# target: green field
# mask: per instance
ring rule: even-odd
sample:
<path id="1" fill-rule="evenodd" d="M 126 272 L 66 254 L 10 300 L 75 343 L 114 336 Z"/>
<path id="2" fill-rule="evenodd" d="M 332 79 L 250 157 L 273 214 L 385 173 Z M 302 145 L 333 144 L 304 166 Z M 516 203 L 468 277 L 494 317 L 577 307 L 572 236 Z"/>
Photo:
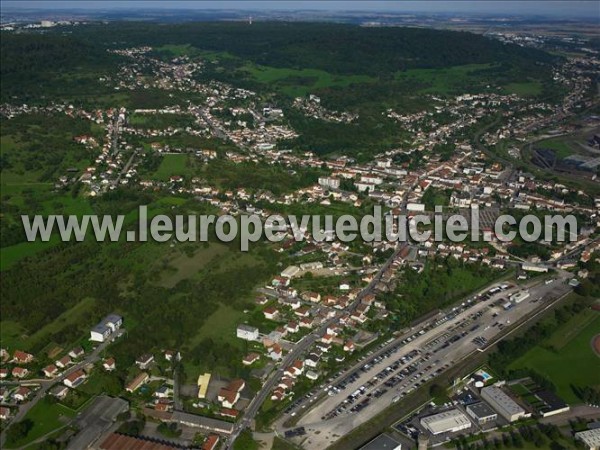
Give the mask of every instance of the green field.
<path id="1" fill-rule="evenodd" d="M 411 69 L 396 73 L 395 78 L 400 81 L 417 85 L 420 93 L 447 94 L 467 90 L 468 85 L 472 90 L 475 84 L 482 86 L 486 82 L 477 71 L 493 68 L 493 64 L 469 64 L 467 65 L 455 66 L 446 68 L 432 69 Z"/>
<path id="2" fill-rule="evenodd" d="M 554 150 L 555 154 L 558 159 L 563 159 L 573 154 L 575 150 L 572 146 L 568 138 L 562 137 L 555 138 L 546 140 L 539 142 L 536 146 L 540 148 L 546 148 Z"/>
<path id="3" fill-rule="evenodd" d="M 188 174 L 188 166 L 189 154 L 165 154 L 159 167 L 154 173 L 151 178 L 163 181 L 168 181 L 171 176 L 181 175 L 182 176 Z"/>
<path id="4" fill-rule="evenodd" d="M 570 321 L 570 325 L 579 329 L 579 333 L 572 333 L 564 326 L 557 329 L 556 333 L 515 361 L 508 368 L 512 370 L 521 369 L 531 369 L 548 378 L 556 386 L 558 395 L 562 397 L 567 403 L 578 403 L 579 401 L 570 385 L 583 386 L 600 386 L 597 375 L 600 371 L 600 358 L 593 351 L 591 345 L 592 338 L 600 332 L 600 315 L 595 312 L 586 311 L 585 314 L 579 315 Z M 549 350 L 548 345 L 556 345 L 557 341 L 563 344 L 559 350 Z M 594 316 L 589 320 L 590 314 Z"/>
<path id="5" fill-rule="evenodd" d="M 538 81 L 527 81 L 529 82 L 511 83 L 504 86 L 505 92 L 509 93 L 513 93 L 523 97 L 536 96 L 540 95 L 543 89 L 542 84 Z"/>
<path id="6" fill-rule="evenodd" d="M 33 421 L 34 425 L 25 438 L 13 443 L 7 443 L 5 448 L 17 448 L 28 444 L 66 425 L 69 419 L 74 418 L 77 412 L 58 403 L 53 402 L 47 398 L 41 400 L 26 414 L 25 419 L 29 419 Z"/>
<path id="7" fill-rule="evenodd" d="M 86 298 L 72 308 L 66 311 L 58 317 L 52 322 L 39 329 L 34 333 L 28 336 L 24 332 L 19 325 L 13 322 L 0 322 L 0 340 L 3 346 L 11 349 L 18 348 L 26 351 L 37 346 L 50 343 L 52 335 L 57 334 L 70 327 L 77 327 L 78 323 L 85 318 L 86 314 L 93 308 L 94 299 L 90 298 Z"/>
<path id="8" fill-rule="evenodd" d="M 340 87 L 347 86 L 358 83 L 370 83 L 376 80 L 368 75 L 334 75 L 326 71 L 315 69 L 300 69 L 280 68 L 255 65 L 249 65 L 241 69 L 245 72 L 249 73 L 255 80 L 273 87 L 291 97 L 304 96 L 318 89 L 333 87 Z"/>
<path id="9" fill-rule="evenodd" d="M 179 128 L 191 127 L 194 123 L 194 118 L 188 114 L 177 114 L 173 113 L 161 114 L 134 113 L 128 117 L 129 124 L 134 128 L 153 129 L 158 129 L 163 130 L 170 127 Z"/>

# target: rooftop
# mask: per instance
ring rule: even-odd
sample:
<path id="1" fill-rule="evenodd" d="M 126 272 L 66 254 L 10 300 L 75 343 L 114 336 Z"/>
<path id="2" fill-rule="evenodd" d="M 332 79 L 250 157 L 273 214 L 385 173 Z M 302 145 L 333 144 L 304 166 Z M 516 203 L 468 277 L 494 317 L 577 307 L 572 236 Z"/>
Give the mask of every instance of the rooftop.
<path id="1" fill-rule="evenodd" d="M 395 450 L 401 448 L 401 443 L 396 440 L 387 434 L 383 433 L 385 434 L 381 434 L 363 446 L 358 449 L 360 450 Z"/>

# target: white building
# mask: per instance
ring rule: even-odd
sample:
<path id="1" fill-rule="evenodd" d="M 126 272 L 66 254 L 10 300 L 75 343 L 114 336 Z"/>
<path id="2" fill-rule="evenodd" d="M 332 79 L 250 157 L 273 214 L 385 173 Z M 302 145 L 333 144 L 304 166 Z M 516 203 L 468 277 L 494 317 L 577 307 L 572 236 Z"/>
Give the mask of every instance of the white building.
<path id="1" fill-rule="evenodd" d="M 534 264 L 530 263 L 522 263 L 522 270 L 526 271 L 539 272 L 544 273 L 549 271 L 548 267 L 541 265 Z"/>
<path id="2" fill-rule="evenodd" d="M 519 292 L 512 295 L 511 295 L 510 299 L 513 303 L 518 304 L 530 297 L 530 295 L 529 291 L 525 290 Z"/>
<path id="3" fill-rule="evenodd" d="M 595 428 L 597 429 L 593 429 L 575 433 L 575 439 L 583 442 L 586 447 L 590 450 L 600 450 L 600 428 Z"/>
<path id="4" fill-rule="evenodd" d="M 123 322 L 123 318 L 116 314 L 111 314 L 107 316 L 90 331 L 90 340 L 97 342 L 103 342 L 113 333 L 120 328 Z"/>
<path id="5" fill-rule="evenodd" d="M 328 177 L 319 177 L 318 181 L 319 185 L 320 185 L 326 188 L 335 189 L 339 189 L 340 185 L 340 181 L 338 178 Z"/>
<path id="6" fill-rule="evenodd" d="M 496 386 L 490 386 L 482 389 L 481 394 L 482 398 L 486 401 L 503 417 L 509 422 L 513 422 L 521 418 L 531 416 L 501 389 Z"/>
<path id="7" fill-rule="evenodd" d="M 453 409 L 444 412 L 422 418 L 420 422 L 423 427 L 434 435 L 445 433 L 453 433 L 470 428 L 471 426 L 471 422 L 467 416 L 457 409 Z"/>
<path id="8" fill-rule="evenodd" d="M 407 206 L 407 211 L 417 212 L 421 212 L 425 211 L 425 205 L 420 203 L 408 203 Z"/>
<path id="9" fill-rule="evenodd" d="M 240 324 L 237 328 L 236 333 L 237 337 L 249 341 L 257 341 L 259 337 L 259 329 L 246 324 Z"/>
<path id="10" fill-rule="evenodd" d="M 285 270 L 281 272 L 281 276 L 287 278 L 292 278 L 297 275 L 300 271 L 300 267 L 293 265 L 289 266 L 288 266 Z"/>

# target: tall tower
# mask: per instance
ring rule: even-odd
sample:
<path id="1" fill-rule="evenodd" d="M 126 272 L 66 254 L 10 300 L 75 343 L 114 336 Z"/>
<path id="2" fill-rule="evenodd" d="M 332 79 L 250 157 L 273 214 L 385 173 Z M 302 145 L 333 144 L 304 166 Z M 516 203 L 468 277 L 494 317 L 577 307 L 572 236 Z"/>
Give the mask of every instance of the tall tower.
<path id="1" fill-rule="evenodd" d="M 248 24 L 251 25 L 252 25 L 252 16 L 249 16 L 248 19 Z"/>

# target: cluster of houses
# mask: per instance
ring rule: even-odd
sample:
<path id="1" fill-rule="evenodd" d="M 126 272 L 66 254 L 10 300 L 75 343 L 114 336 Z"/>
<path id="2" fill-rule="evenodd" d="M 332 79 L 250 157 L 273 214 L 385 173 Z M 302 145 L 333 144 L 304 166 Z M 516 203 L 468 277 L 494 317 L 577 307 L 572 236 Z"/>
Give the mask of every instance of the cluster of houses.
<path id="1" fill-rule="evenodd" d="M 359 118 L 358 114 L 345 111 L 341 112 L 329 110 L 322 106 L 320 98 L 313 94 L 309 94 L 308 97 L 298 97 L 294 99 L 293 106 L 294 107 L 302 112 L 305 116 L 329 122 L 342 123 L 350 123 L 355 121 Z"/>

